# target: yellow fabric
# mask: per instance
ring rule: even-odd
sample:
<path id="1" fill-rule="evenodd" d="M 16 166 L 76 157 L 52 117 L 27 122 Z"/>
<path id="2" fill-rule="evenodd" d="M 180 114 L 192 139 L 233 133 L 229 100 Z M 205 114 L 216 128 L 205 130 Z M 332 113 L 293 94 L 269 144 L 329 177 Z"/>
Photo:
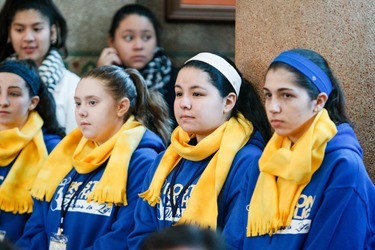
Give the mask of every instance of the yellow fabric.
<path id="1" fill-rule="evenodd" d="M 303 189 L 310 181 L 312 176 L 320 166 L 323 160 L 327 143 L 337 132 L 336 126 L 330 119 L 327 111 L 324 109 L 317 114 L 313 122 L 309 128 L 304 134 L 293 146 L 291 142 L 287 137 L 278 135 L 275 133 L 266 146 L 262 155 L 259 161 L 260 174 L 258 178 L 250 204 L 247 227 L 247 237 L 268 234 L 272 234 L 282 228 L 290 225 L 293 215 L 295 206 Z"/>
<path id="2" fill-rule="evenodd" d="M 132 154 L 139 144 L 146 130 L 142 124 L 134 119 L 132 115 L 118 132 L 105 142 L 99 146 L 92 141 L 86 139 L 78 128 L 74 130 L 61 141 L 50 155 L 38 175 L 32 190 L 32 195 L 39 200 L 43 200 L 50 201 L 57 187 L 62 180 L 71 170 L 73 166 L 78 173 L 83 174 L 92 172 L 104 163 L 109 158 L 108 163 L 100 180 L 89 195 L 87 201 L 95 201 L 101 203 L 113 203 L 117 205 L 127 205 L 126 192 L 126 188 L 128 168 Z"/>
<path id="3" fill-rule="evenodd" d="M 200 161 L 215 153 L 199 179 L 193 190 L 186 209 L 177 224 L 196 224 L 205 227 L 216 229 L 218 211 L 217 202 L 217 198 L 226 179 L 233 160 L 237 152 L 246 144 L 250 137 L 253 130 L 252 124 L 241 115 L 240 113 L 238 119 L 233 117 L 219 127 L 212 133 L 199 142 L 196 146 L 188 145 L 189 141 L 196 135 L 189 135 L 178 126 L 172 134 L 171 144 L 166 151 L 154 175 L 148 190 L 138 196 L 148 201 L 151 206 L 154 206 L 160 202 L 160 194 L 162 186 L 168 175 L 182 158 L 193 161 Z"/>
<path id="4" fill-rule="evenodd" d="M 14 159 L 15 161 L 8 174 L 0 187 L 0 209 L 4 211 L 16 213 L 31 213 L 33 202 L 30 193 L 30 189 L 35 178 L 43 163 L 46 159 L 48 154 L 43 138 L 42 128 L 43 120 L 36 111 L 32 111 L 29 115 L 28 119 L 22 129 L 16 128 L 0 131 L 0 166 L 4 167 L 8 166 Z"/>

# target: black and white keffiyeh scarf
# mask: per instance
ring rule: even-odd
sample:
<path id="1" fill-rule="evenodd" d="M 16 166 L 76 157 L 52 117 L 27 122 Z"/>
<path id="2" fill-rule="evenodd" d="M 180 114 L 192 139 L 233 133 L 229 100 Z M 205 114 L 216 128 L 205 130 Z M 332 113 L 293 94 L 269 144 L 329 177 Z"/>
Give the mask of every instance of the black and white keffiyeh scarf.
<path id="1" fill-rule="evenodd" d="M 150 90 L 156 90 L 163 93 L 164 86 L 168 83 L 171 77 L 170 74 L 172 66 L 171 61 L 166 54 L 163 48 L 158 47 L 153 58 L 140 72 L 145 79 L 147 86 Z"/>
<path id="2" fill-rule="evenodd" d="M 65 68 L 63 60 L 57 50 L 51 49 L 39 67 L 39 74 L 41 78 L 43 83 L 48 87 L 49 92 L 53 93 L 55 89 L 57 84 L 59 84 L 63 74 Z M 7 59 L 12 60 L 18 59 L 17 55 L 13 54 Z"/>

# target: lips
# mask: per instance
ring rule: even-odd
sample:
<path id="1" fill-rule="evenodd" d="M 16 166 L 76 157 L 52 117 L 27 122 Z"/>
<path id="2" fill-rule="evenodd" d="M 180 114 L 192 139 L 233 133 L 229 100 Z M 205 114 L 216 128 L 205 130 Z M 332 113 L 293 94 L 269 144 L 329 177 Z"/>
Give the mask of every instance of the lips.
<path id="1" fill-rule="evenodd" d="M 145 56 L 134 56 L 130 58 L 132 59 L 131 60 L 136 62 L 143 61 L 145 60 Z"/>
<path id="2" fill-rule="evenodd" d="M 2 110 L 0 110 L 0 114 L 6 114 L 4 115 L 10 114 L 10 112 Z"/>
<path id="3" fill-rule="evenodd" d="M 282 125 L 283 121 L 276 119 L 272 119 L 271 122 L 270 121 L 272 127 L 278 127 Z"/>
<path id="4" fill-rule="evenodd" d="M 31 54 L 35 52 L 37 48 L 35 47 L 23 47 L 22 50 L 27 54 Z"/>

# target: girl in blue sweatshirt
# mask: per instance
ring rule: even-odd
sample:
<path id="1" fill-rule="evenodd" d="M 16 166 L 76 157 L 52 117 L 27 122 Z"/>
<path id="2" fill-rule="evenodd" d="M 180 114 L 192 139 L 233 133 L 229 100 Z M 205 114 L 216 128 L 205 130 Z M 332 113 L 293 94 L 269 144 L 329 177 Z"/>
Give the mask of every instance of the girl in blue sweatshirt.
<path id="1" fill-rule="evenodd" d="M 16 244 L 22 249 L 55 249 L 60 246 L 69 249 L 127 249 L 126 237 L 133 228 L 134 221 L 133 216 L 135 207 L 145 174 L 157 154 L 165 148 L 163 143 L 169 140 L 169 122 L 167 107 L 161 96 L 155 93 L 150 94 L 141 75 L 134 69 L 125 69 L 113 65 L 95 68 L 84 75 L 78 85 L 75 94 L 77 128 L 65 137 L 52 153 L 39 173 L 33 186 L 31 192 L 35 199 L 34 212 L 26 226 L 23 236 Z"/>
<path id="2" fill-rule="evenodd" d="M 268 69 L 263 90 L 265 95 L 267 116 L 275 132 L 266 147 L 259 161 L 259 169 L 249 169 L 241 190 L 241 197 L 237 205 L 236 219 L 231 222 L 231 232 L 227 232 L 230 249 L 374 249 L 375 221 L 375 188 L 365 169 L 362 150 L 345 112 L 343 92 L 324 58 L 316 52 L 305 49 L 294 49 L 283 52 L 274 59 Z"/>
<path id="3" fill-rule="evenodd" d="M 21 235 L 26 222 L 31 215 L 33 202 L 29 190 L 36 176 L 48 154 L 56 145 L 65 134 L 63 129 L 59 126 L 55 113 L 56 107 L 53 98 L 49 93 L 47 89 L 42 83 L 35 64 L 32 60 L 16 60 L 12 61 L 6 61 L 0 64 L 0 146 L 1 150 L 0 155 L 0 241 L 5 238 L 8 241 L 15 242 Z"/>
<path id="4" fill-rule="evenodd" d="M 259 97 L 250 83 L 244 81 L 239 72 L 231 61 L 215 54 L 205 52 L 197 55 L 186 62 L 179 71 L 175 85 L 176 98 L 174 104 L 175 116 L 179 125 L 173 132 L 171 138 L 171 144 L 165 152 L 159 155 L 146 176 L 142 194 L 135 212 L 135 228 L 129 237 L 128 241 L 130 249 L 138 249 L 142 240 L 152 232 L 177 224 L 193 224 L 214 230 L 223 230 L 228 220 L 234 213 L 233 209 L 239 193 L 239 186 L 246 169 L 257 167 L 257 163 L 264 146 L 270 135 L 270 127 L 267 121 L 265 112 Z"/>

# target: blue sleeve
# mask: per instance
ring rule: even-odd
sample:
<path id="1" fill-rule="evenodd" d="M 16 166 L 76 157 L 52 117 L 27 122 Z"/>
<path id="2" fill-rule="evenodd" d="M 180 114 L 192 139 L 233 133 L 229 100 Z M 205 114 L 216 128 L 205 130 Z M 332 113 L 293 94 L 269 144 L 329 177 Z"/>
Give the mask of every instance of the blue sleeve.
<path id="1" fill-rule="evenodd" d="M 324 194 L 324 198 L 315 217 L 305 244 L 303 249 L 365 249 L 371 238 L 374 234 L 375 221 L 374 220 L 375 194 L 375 187 L 369 179 L 361 159 L 357 158 L 347 159 L 339 163 L 341 167 L 335 167 L 336 171 L 332 175 L 337 177 L 331 180 L 331 187 L 326 190 Z M 356 169 L 357 172 L 344 170 L 342 169 Z M 348 166 L 359 166 L 356 168 L 345 168 Z M 353 182 L 352 187 L 346 183 Z"/>
<path id="2" fill-rule="evenodd" d="M 128 238 L 128 248 L 131 250 L 138 250 L 142 242 L 149 234 L 158 230 L 157 223 L 158 219 L 156 217 L 155 211 L 155 207 L 150 206 L 147 201 L 142 200 L 144 199 L 139 198 L 137 202 L 136 208 L 134 213 L 135 225 L 133 232 L 131 232 Z M 142 189 L 140 193 L 147 190 L 152 179 L 154 173 L 160 161 L 162 154 L 160 154 L 153 164 L 152 168 L 149 169 L 145 178 Z"/>
<path id="3" fill-rule="evenodd" d="M 122 206 L 118 211 L 116 222 L 112 226 L 111 231 L 95 240 L 93 246 L 85 249 L 128 249 L 126 238 L 134 228 L 134 215 L 136 204 L 139 199 L 138 195 L 142 190 L 142 183 L 147 172 L 157 155 L 157 153 L 154 149 L 146 148 L 138 149 L 133 153 L 131 165 L 129 169 L 128 177 L 127 190 L 126 188 L 128 205 L 126 206 Z"/>
<path id="4" fill-rule="evenodd" d="M 261 154 L 261 151 L 251 151 L 242 158 L 237 164 L 241 164 L 243 166 L 241 171 L 237 174 L 237 178 L 233 182 L 233 187 L 230 188 L 236 191 L 233 196 L 228 209 L 228 214 L 225 225 L 223 231 L 223 235 L 225 238 L 228 249 L 239 250 L 243 250 L 243 242 L 245 235 L 246 230 L 247 206 L 249 203 L 248 188 L 250 179 L 256 179 L 259 174 L 258 163 L 259 158 Z"/>
<path id="5" fill-rule="evenodd" d="M 47 211 L 49 207 L 49 203 L 40 201 L 34 199 L 33 210 L 32 214 L 25 226 L 24 232 L 21 238 L 17 241 L 15 245 L 20 249 L 38 250 L 39 249 L 47 249 L 49 248 L 48 244 L 49 240 L 47 235 L 45 232 L 45 227 L 44 223 L 46 211 Z"/>

